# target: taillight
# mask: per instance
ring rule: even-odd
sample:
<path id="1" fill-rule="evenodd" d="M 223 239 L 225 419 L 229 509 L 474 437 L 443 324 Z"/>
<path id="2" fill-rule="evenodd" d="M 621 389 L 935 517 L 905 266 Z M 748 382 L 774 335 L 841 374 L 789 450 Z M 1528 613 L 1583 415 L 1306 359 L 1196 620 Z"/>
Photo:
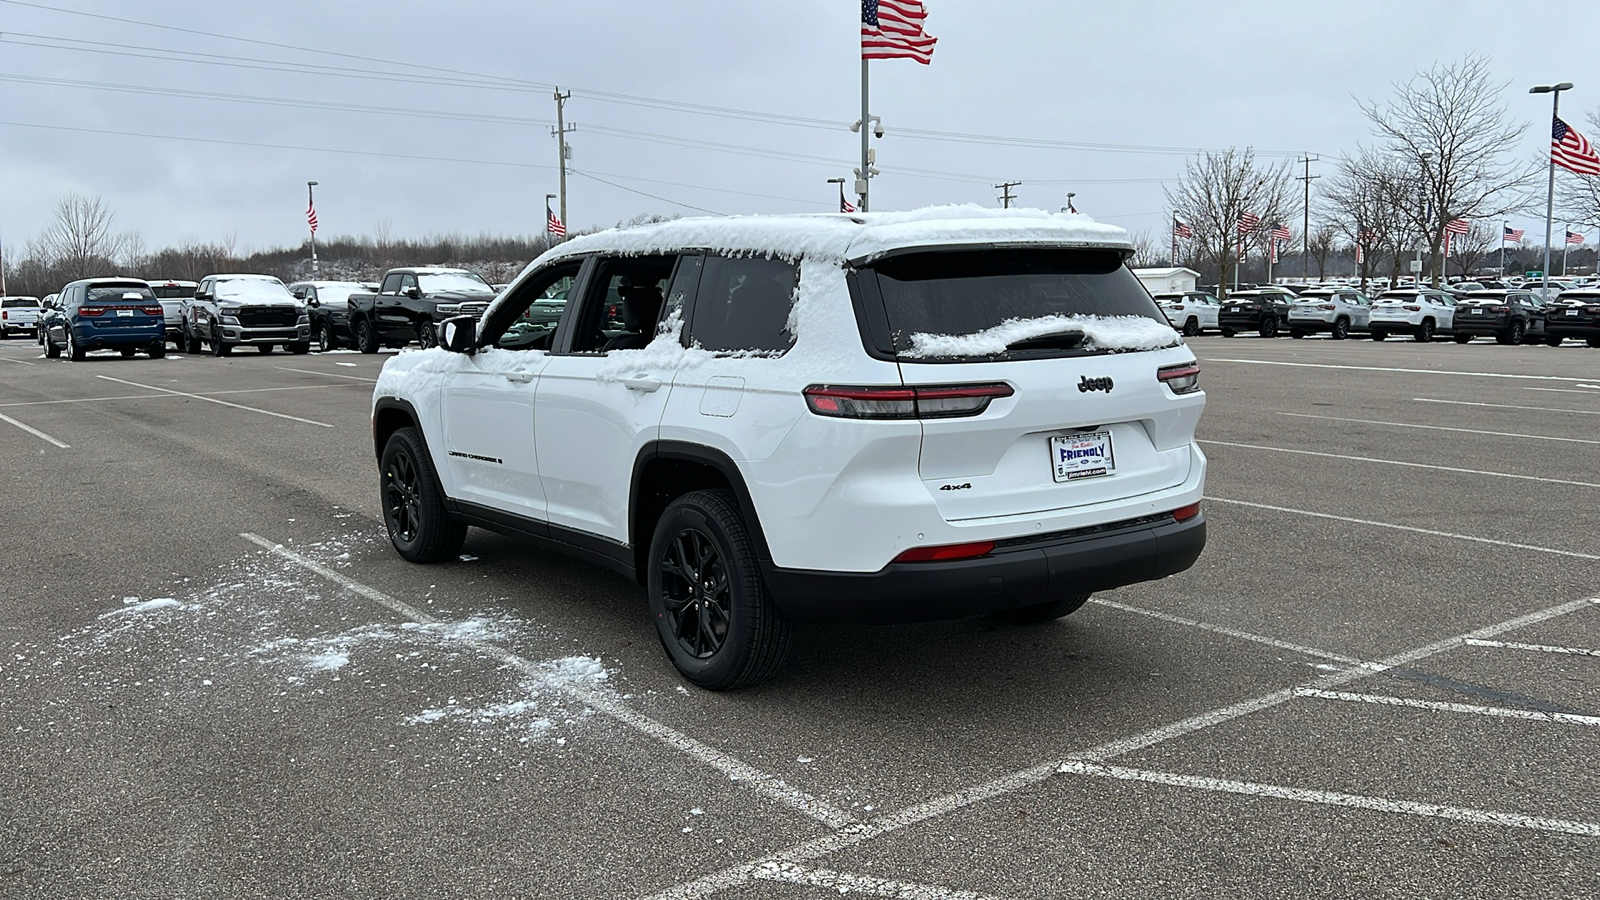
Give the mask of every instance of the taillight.
<path id="1" fill-rule="evenodd" d="M 164 315 L 164 311 L 162 307 L 158 305 L 154 306 L 149 306 L 141 307 L 142 312 L 147 315 L 156 316 L 160 316 Z"/>
<path id="2" fill-rule="evenodd" d="M 1322 310 L 1331 311 L 1336 309 L 1336 306 L 1332 304 L 1322 304 L 1317 307 Z"/>
<path id="3" fill-rule="evenodd" d="M 1198 502 L 1174 510 L 1172 514 L 1174 519 L 1178 522 L 1184 522 L 1192 519 L 1196 517 L 1200 514 L 1200 503 Z"/>
<path id="4" fill-rule="evenodd" d="M 1175 311 L 1182 311 L 1186 308 L 1182 305 L 1173 305 L 1169 307 Z"/>
<path id="5" fill-rule="evenodd" d="M 1414 312 L 1422 310 L 1420 305 L 1411 305 L 1403 305 L 1403 309 Z"/>
<path id="6" fill-rule="evenodd" d="M 1495 313 L 1504 313 L 1509 311 L 1509 307 L 1505 306 L 1494 306 L 1488 308 L 1489 311 Z"/>
<path id="7" fill-rule="evenodd" d="M 919 547 L 906 550 L 893 560 L 898 563 L 946 561 L 978 558 L 990 553 L 995 547 L 995 541 L 981 541 L 968 543 L 928 547 Z"/>
<path id="8" fill-rule="evenodd" d="M 108 307 L 79 307 L 79 313 L 81 316 L 96 317 L 100 316 L 108 311 Z"/>
<path id="9" fill-rule="evenodd" d="M 1005 383 L 988 384 L 906 387 L 853 387 L 826 385 L 812 385 L 803 390 L 809 409 L 815 414 L 830 417 L 864 419 L 908 419 L 974 416 L 983 413 L 994 398 L 1013 396 L 1014 390 Z"/>
<path id="10" fill-rule="evenodd" d="M 0 311 L 0 320 L 9 320 L 9 313 L 5 311 Z"/>
<path id="11" fill-rule="evenodd" d="M 1584 308 L 1586 313 L 1593 314 L 1600 314 L 1600 306 L 1589 306 Z"/>
<path id="12" fill-rule="evenodd" d="M 1168 366 L 1158 369 L 1157 377 L 1160 382 L 1164 383 L 1176 394 L 1183 394 L 1199 391 L 1199 384 L 1200 366 L 1195 362 Z"/>

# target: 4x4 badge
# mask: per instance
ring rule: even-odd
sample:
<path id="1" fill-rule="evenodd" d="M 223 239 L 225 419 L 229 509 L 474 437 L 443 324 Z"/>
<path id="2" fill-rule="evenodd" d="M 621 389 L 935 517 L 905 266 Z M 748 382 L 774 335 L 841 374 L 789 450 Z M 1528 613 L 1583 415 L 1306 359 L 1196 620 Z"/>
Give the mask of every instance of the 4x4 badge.
<path id="1" fill-rule="evenodd" d="M 1090 379 L 1086 376 L 1081 376 L 1081 380 L 1078 386 L 1080 392 L 1100 391 L 1111 392 L 1114 386 L 1113 380 L 1109 377 L 1103 377 Z"/>

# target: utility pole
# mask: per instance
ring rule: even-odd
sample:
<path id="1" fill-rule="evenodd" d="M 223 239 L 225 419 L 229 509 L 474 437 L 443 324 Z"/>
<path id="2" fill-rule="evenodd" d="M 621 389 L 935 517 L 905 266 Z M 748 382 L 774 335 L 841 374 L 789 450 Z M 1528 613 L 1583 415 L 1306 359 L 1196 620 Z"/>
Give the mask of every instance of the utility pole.
<path id="1" fill-rule="evenodd" d="M 567 166 L 571 156 L 570 147 L 566 141 L 566 135 L 576 130 L 576 126 L 567 126 L 564 120 L 564 102 L 572 96 L 570 91 L 563 93 L 557 88 L 554 94 L 557 110 L 557 125 L 551 133 L 558 140 L 559 168 L 559 202 L 560 220 L 564 226 L 568 224 L 567 190 Z"/>
<path id="2" fill-rule="evenodd" d="M 1013 199 L 1017 199 L 1010 193 L 1012 188 L 1020 186 L 1022 182 L 1008 182 L 993 186 L 998 190 L 1002 190 L 1003 194 L 1001 198 L 1003 208 L 1007 209 L 1011 208 L 1011 203 Z"/>
<path id="3" fill-rule="evenodd" d="M 1298 179 L 1304 182 L 1305 192 L 1304 218 L 1302 236 L 1302 275 L 1309 283 L 1309 221 L 1311 186 L 1311 182 L 1322 176 L 1311 176 L 1310 171 L 1310 163 L 1320 161 L 1320 156 L 1311 156 L 1308 152 L 1301 161 L 1305 166 L 1305 175 Z"/>

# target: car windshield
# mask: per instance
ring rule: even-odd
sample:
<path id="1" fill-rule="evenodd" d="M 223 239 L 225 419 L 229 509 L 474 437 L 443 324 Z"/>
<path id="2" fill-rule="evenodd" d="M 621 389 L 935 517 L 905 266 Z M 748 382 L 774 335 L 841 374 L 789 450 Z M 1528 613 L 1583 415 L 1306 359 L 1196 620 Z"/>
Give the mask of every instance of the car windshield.
<path id="1" fill-rule="evenodd" d="M 469 272 L 450 272 L 448 273 L 420 273 L 416 276 L 421 290 L 425 293 L 461 292 L 470 293 L 493 293 L 493 289 L 477 275 Z"/>
<path id="2" fill-rule="evenodd" d="M 238 302 L 293 302 L 294 299 L 282 282 L 276 279 L 253 279 L 229 279 L 216 282 L 215 291 L 217 299 Z"/>
<path id="3" fill-rule="evenodd" d="M 41 304 L 36 298 L 28 297 L 19 297 L 17 298 L 6 298 L 0 301 L 0 308 L 37 307 Z"/>
<path id="4" fill-rule="evenodd" d="M 95 285 L 88 288 L 86 296 L 86 302 L 93 303 L 113 303 L 125 301 L 132 301 L 136 298 L 125 296 L 133 293 L 139 300 L 155 300 L 154 295 L 148 286 L 143 284 L 116 284 L 114 285 Z"/>
<path id="5" fill-rule="evenodd" d="M 323 285 L 317 287 L 317 299 L 321 305 L 327 305 L 342 306 L 346 304 L 351 294 L 365 290 L 362 285 L 354 283 L 334 285 Z"/>

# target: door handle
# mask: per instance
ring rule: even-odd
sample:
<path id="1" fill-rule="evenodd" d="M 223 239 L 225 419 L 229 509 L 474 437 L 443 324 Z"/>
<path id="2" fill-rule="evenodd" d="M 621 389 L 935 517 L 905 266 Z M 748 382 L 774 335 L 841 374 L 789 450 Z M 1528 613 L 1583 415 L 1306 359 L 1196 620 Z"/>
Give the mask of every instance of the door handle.
<path id="1" fill-rule="evenodd" d="M 504 377 L 509 381 L 523 384 L 530 383 L 535 376 L 531 373 L 504 373 Z"/>
<path id="2" fill-rule="evenodd" d="M 658 379 L 648 376 L 641 376 L 637 377 L 620 379 L 623 385 L 629 389 L 646 393 L 651 393 L 662 387 L 663 383 Z"/>

